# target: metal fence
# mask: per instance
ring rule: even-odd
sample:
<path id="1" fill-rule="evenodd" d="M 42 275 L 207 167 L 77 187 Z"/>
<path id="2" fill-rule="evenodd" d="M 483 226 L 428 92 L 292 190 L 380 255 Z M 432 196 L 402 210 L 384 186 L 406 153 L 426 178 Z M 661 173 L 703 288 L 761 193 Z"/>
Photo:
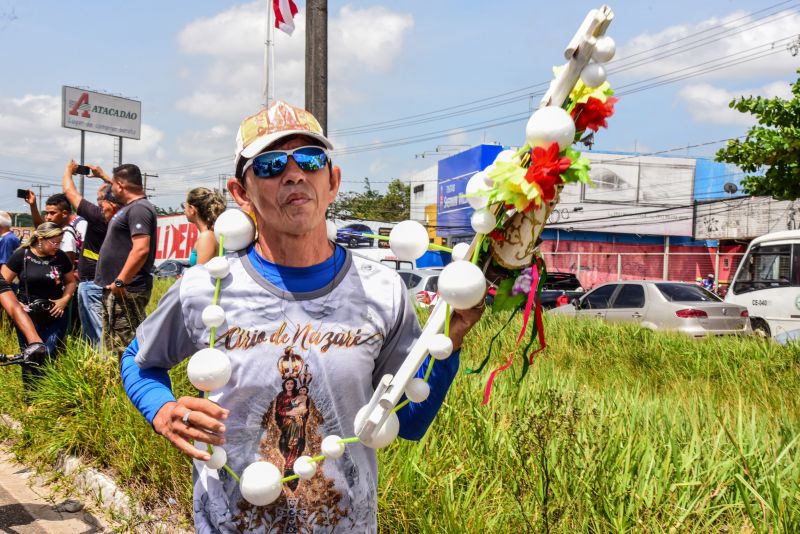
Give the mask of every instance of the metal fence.
<path id="1" fill-rule="evenodd" d="M 625 252 L 621 253 L 599 252 L 542 252 L 549 272 L 568 272 L 576 274 L 584 287 L 588 289 L 606 282 L 624 280 L 664 280 L 694 282 L 714 273 L 720 292 L 724 292 L 733 277 L 744 253 L 720 252 L 712 248 L 708 251 L 700 253 L 670 252 Z"/>

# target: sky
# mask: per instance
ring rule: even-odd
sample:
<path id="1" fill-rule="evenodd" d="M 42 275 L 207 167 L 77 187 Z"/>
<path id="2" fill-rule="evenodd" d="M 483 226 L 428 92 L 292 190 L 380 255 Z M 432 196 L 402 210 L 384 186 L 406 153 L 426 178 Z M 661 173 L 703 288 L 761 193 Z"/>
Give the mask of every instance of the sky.
<path id="1" fill-rule="evenodd" d="M 142 101 L 142 140 L 124 140 L 123 160 L 159 177 L 149 179 L 150 196 L 158 207 L 178 206 L 192 186 L 218 187 L 220 177 L 232 172 L 235 135 L 240 121 L 263 106 L 264 54 L 266 0 L 242 3 L 222 0 L 109 2 L 92 0 L 79 2 L 0 0 L 0 67 L 0 210 L 25 211 L 28 207 L 16 197 L 16 189 L 44 183 L 44 196 L 58 191 L 65 163 L 80 154 L 80 132 L 61 127 L 61 86 L 71 85 Z M 552 66 L 564 63 L 563 50 L 588 11 L 600 3 L 573 0 L 568 2 L 419 0 L 395 2 L 329 0 L 329 133 L 336 149 L 332 158 L 343 170 L 342 190 L 363 191 L 365 177 L 379 191 L 395 178 L 407 179 L 453 151 L 485 142 L 516 146 L 523 144 L 526 121 L 552 76 Z M 615 61 L 607 65 L 610 82 L 621 97 L 608 129 L 597 134 L 594 149 L 711 157 L 725 139 L 743 135 L 753 119 L 727 108 L 730 99 L 747 94 L 788 97 L 800 60 L 787 46 L 800 40 L 800 0 L 741 0 L 673 1 L 625 0 L 610 4 L 616 16 L 607 33 L 618 43 Z M 300 0 L 294 35 L 275 32 L 275 97 L 302 106 L 304 98 L 305 1 Z M 86 134 L 86 162 L 111 170 L 114 162 L 113 137 L 90 133 Z"/>

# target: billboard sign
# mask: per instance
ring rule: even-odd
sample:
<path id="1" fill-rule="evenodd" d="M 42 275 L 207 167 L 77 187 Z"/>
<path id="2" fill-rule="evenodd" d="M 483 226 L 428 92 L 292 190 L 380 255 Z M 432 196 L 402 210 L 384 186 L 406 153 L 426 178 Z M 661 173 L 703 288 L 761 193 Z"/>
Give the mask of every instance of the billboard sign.
<path id="1" fill-rule="evenodd" d="M 139 140 L 141 136 L 141 102 L 124 98 L 67 86 L 62 86 L 62 127 Z"/>
<path id="2" fill-rule="evenodd" d="M 800 201 L 778 201 L 768 197 L 744 197 L 697 203 L 693 237 L 697 239 L 752 239 L 771 232 L 798 229 L 800 225 Z"/>
<path id="3" fill-rule="evenodd" d="M 504 147 L 497 145 L 479 145 L 470 149 L 441 160 L 438 166 L 437 224 L 437 235 L 441 237 L 450 237 L 475 234 L 469 221 L 474 210 L 469 204 L 465 195 L 467 182 L 474 174 L 490 165 Z"/>
<path id="4" fill-rule="evenodd" d="M 195 224 L 189 223 L 184 214 L 179 215 L 165 216 L 158 216 L 157 241 L 155 263 L 159 264 L 163 261 L 169 259 L 179 260 L 188 262 L 191 252 L 196 242 L 198 233 Z"/>
<path id="5" fill-rule="evenodd" d="M 591 161 L 590 175 L 593 183 L 592 187 L 575 182 L 565 185 L 558 204 L 548 220 L 547 228 L 617 233 L 631 233 L 657 235 L 688 236 L 692 234 L 692 209 L 695 160 L 687 158 L 671 158 L 584 152 L 583 156 Z"/>

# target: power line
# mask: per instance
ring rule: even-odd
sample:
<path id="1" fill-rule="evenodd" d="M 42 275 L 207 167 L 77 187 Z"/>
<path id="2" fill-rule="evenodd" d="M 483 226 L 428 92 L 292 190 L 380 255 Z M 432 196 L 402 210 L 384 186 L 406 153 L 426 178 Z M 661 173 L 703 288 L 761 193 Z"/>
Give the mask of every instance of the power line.
<path id="1" fill-rule="evenodd" d="M 385 125 L 387 129 L 398 127 L 398 123 L 400 123 L 455 110 L 476 104 L 493 100 L 542 86 L 546 87 L 551 82 L 548 80 L 514 90 L 452 106 L 426 112 L 384 121 L 379 121 L 351 127 L 341 128 L 330 132 L 331 136 L 347 135 L 376 131 L 373 127 Z M 752 28 L 747 26 L 781 12 L 780 11 L 768 14 L 743 25 L 730 27 L 733 23 L 755 15 L 793 2 L 793 0 L 787 0 L 738 18 L 694 33 L 675 40 L 667 46 L 671 46 L 675 43 L 722 28 L 728 29 L 710 37 L 720 41 L 722 35 L 729 33 L 733 35 Z M 653 51 L 657 51 L 664 57 L 681 53 L 697 48 L 696 44 L 702 40 L 670 50 L 664 50 L 664 46 L 659 45 L 615 60 L 608 64 L 609 74 L 630 69 L 652 60 L 654 58 L 648 58 L 625 65 L 623 64 L 630 59 Z M 526 94 L 516 99 L 526 99 L 533 96 L 533 94 Z M 796 11 L 785 12 L 784 17 L 796 13 Z M 779 19 L 764 22 L 760 25 L 774 22 Z M 453 113 L 449 113 L 445 117 L 450 117 Z M 472 108 L 464 113 L 471 112 Z M 418 124 L 415 120 L 412 124 Z"/>

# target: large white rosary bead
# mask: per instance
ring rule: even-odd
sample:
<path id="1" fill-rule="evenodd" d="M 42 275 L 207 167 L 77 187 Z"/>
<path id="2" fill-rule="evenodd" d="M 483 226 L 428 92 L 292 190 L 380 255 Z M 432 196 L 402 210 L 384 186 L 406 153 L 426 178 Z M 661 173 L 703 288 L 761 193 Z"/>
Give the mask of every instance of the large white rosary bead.
<path id="1" fill-rule="evenodd" d="M 195 353 L 190 359 L 187 368 L 187 374 L 190 381 L 198 390 L 208 392 L 214 391 L 223 387 L 229 380 L 232 372 L 229 357 L 223 352 L 214 348 L 205 348 Z"/>
<path id="2" fill-rule="evenodd" d="M 485 234 L 492 232 L 496 226 L 496 217 L 488 209 L 484 208 L 482 209 L 476 209 L 471 216 L 470 220 L 472 228 L 478 233 Z"/>
<path id="3" fill-rule="evenodd" d="M 495 164 L 499 162 L 503 162 L 508 163 L 512 161 L 516 152 L 511 149 L 507 149 L 500 152 L 496 157 L 494 161 Z"/>
<path id="4" fill-rule="evenodd" d="M 407 220 L 399 223 L 390 231 L 389 240 L 390 247 L 395 256 L 400 260 L 407 261 L 414 261 L 421 257 L 427 251 L 429 243 L 429 236 L 427 230 L 419 222 L 411 220 Z"/>
<path id="5" fill-rule="evenodd" d="M 425 401 L 428 397 L 430 393 L 430 386 L 423 378 L 414 378 L 407 384 L 405 391 L 406 396 L 411 402 L 418 403 Z"/>
<path id="6" fill-rule="evenodd" d="M 337 228 L 333 221 L 326 220 L 326 231 L 327 237 L 329 241 L 336 242 L 337 234 Z"/>
<path id="7" fill-rule="evenodd" d="M 452 261 L 466 260 L 469 252 L 469 243 L 462 242 L 455 245 L 452 250 Z"/>
<path id="8" fill-rule="evenodd" d="M 280 495 L 282 491 L 281 473 L 277 467 L 271 463 L 259 461 L 251 464 L 244 470 L 240 478 L 240 490 L 244 499 L 256 506 L 265 506 L 275 501 Z"/>
<path id="9" fill-rule="evenodd" d="M 588 63 L 581 72 L 580 78 L 587 87 L 594 88 L 598 87 L 606 81 L 607 76 L 604 67 L 598 63 Z"/>
<path id="10" fill-rule="evenodd" d="M 443 334 L 437 334 L 432 337 L 429 343 L 428 351 L 433 358 L 437 360 L 443 360 L 449 357 L 453 351 L 453 344 L 451 339 L 447 336 Z"/>
<path id="11" fill-rule="evenodd" d="M 222 325 L 225 320 L 225 313 L 222 307 L 218 305 L 211 304 L 204 308 L 201 315 L 201 319 L 205 326 L 209 328 L 216 328 Z"/>
<path id="12" fill-rule="evenodd" d="M 486 207 L 488 203 L 488 197 L 485 195 L 489 193 L 484 179 L 486 174 L 482 171 L 478 171 L 469 180 L 465 189 L 465 193 L 467 201 L 472 208 L 477 210 Z"/>
<path id="13" fill-rule="evenodd" d="M 321 444 L 321 452 L 326 458 L 337 459 L 343 455 L 345 450 L 345 443 L 338 443 L 342 438 L 336 435 L 331 435 L 324 438 Z"/>
<path id="14" fill-rule="evenodd" d="M 526 142 L 532 147 L 538 147 L 549 148 L 553 142 L 558 144 L 559 150 L 563 150 L 574 142 L 575 132 L 574 120 L 566 110 L 555 106 L 546 106 L 533 113 L 526 126 Z"/>
<path id="15" fill-rule="evenodd" d="M 222 256 L 215 256 L 208 261 L 205 265 L 206 269 L 212 277 L 220 279 L 227 277 L 230 271 L 230 267 L 227 259 Z"/>
<path id="16" fill-rule="evenodd" d="M 441 271 L 438 281 L 438 288 L 440 296 L 454 309 L 468 309 L 477 305 L 483 300 L 486 289 L 486 283 L 484 275 L 480 268 L 468 261 L 463 260 L 452 262 Z"/>
<path id="17" fill-rule="evenodd" d="M 252 243 L 255 237 L 255 226 L 251 217 L 239 209 L 227 209 L 219 215 L 214 225 L 214 233 L 218 242 L 223 235 L 224 237 L 223 246 L 225 250 L 234 251 L 240 250 L 245 248 Z"/>
<path id="18" fill-rule="evenodd" d="M 217 446 L 213 446 L 212 451 L 211 458 L 205 462 L 205 465 L 208 469 L 217 470 L 221 468 L 226 464 L 227 460 L 227 454 L 225 450 L 221 447 Z"/>
<path id="19" fill-rule="evenodd" d="M 599 63 L 604 63 L 609 61 L 615 56 L 616 46 L 614 40 L 608 36 L 602 36 L 597 39 L 594 52 L 592 54 L 592 59 Z"/>
<path id="20" fill-rule="evenodd" d="M 368 447 L 375 449 L 384 448 L 394 441 L 398 434 L 399 430 L 399 420 L 395 412 L 391 412 L 389 416 L 382 426 L 377 430 L 371 439 L 361 439 L 361 443 Z M 355 428 L 359 428 L 362 422 L 367 416 L 369 405 L 365 405 L 357 412 L 354 423 Z"/>
<path id="21" fill-rule="evenodd" d="M 300 479 L 305 480 L 310 480 L 316 472 L 317 464 L 311 461 L 311 456 L 303 455 L 296 459 L 293 465 L 293 469 Z"/>

